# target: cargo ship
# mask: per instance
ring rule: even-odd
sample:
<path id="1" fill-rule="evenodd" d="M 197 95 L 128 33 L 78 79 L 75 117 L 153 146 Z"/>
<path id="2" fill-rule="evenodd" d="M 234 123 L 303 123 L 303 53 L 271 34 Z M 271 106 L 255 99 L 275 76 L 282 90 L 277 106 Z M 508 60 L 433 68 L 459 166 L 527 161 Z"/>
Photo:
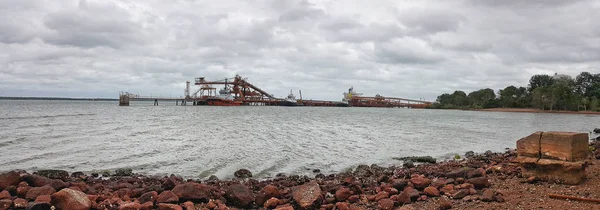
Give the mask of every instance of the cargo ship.
<path id="1" fill-rule="evenodd" d="M 301 106 L 296 99 L 295 95 L 291 92 L 293 91 L 291 89 L 290 92 L 286 98 L 281 101 L 279 105 L 282 106 Z"/>
<path id="2" fill-rule="evenodd" d="M 230 90 L 225 87 L 219 91 L 219 95 L 215 97 L 206 97 L 204 101 L 199 101 L 198 105 L 221 106 L 238 106 L 242 105 L 242 102 L 240 101 L 235 100 L 235 99 L 231 94 Z"/>

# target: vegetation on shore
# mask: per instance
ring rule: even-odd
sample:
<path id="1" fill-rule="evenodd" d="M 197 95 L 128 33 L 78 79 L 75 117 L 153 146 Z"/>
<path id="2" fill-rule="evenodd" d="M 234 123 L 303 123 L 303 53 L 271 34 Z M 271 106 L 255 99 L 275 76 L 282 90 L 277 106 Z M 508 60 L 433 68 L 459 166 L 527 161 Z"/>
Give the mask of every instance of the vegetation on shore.
<path id="1" fill-rule="evenodd" d="M 440 109 L 479 109 L 502 108 L 534 108 L 542 110 L 594 111 L 600 111 L 600 74 L 592 74 L 588 72 L 582 72 L 574 79 L 569 76 L 556 74 L 552 76 L 543 74 L 535 75 L 530 78 L 529 83 L 527 87 L 517 87 L 512 85 L 500 90 L 496 93 L 491 88 L 481 89 L 467 94 L 457 89 L 453 94 L 447 93 L 438 96 L 436 102 L 429 108 Z"/>

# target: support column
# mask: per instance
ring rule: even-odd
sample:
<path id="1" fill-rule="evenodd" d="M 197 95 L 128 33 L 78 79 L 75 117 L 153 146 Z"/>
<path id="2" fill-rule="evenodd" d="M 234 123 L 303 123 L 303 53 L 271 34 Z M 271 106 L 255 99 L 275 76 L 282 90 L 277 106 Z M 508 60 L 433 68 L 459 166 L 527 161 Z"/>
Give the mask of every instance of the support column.
<path id="1" fill-rule="evenodd" d="M 157 99 L 155 99 L 154 104 L 154 106 L 158 106 L 159 104 Z"/>

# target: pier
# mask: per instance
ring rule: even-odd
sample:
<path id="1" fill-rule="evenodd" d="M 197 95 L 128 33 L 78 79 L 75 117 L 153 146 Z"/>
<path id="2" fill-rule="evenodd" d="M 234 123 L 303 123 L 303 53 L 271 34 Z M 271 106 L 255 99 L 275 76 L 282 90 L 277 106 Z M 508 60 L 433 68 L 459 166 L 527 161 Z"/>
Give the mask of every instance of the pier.
<path id="1" fill-rule="evenodd" d="M 154 101 L 154 106 L 158 106 L 162 102 L 174 103 L 182 106 L 191 105 L 195 106 L 202 105 L 233 106 L 313 106 L 336 107 L 395 107 L 418 108 L 425 108 L 433 103 L 421 100 L 415 100 L 392 97 L 385 97 L 378 95 L 374 97 L 366 97 L 359 93 L 354 92 L 352 86 L 347 93 L 343 93 L 344 97 L 342 101 L 310 100 L 303 100 L 301 91 L 300 93 L 300 99 L 296 99 L 291 90 L 287 98 L 277 98 L 260 88 L 248 82 L 246 78 L 236 75 L 235 77 L 214 81 L 209 81 L 202 77 L 195 78 L 193 84 L 199 88 L 193 92 L 191 89 L 191 82 L 187 80 L 184 92 L 185 97 L 161 97 L 143 96 L 122 91 L 119 95 L 119 106 L 129 106 L 131 101 Z M 216 86 L 223 86 L 218 91 Z"/>

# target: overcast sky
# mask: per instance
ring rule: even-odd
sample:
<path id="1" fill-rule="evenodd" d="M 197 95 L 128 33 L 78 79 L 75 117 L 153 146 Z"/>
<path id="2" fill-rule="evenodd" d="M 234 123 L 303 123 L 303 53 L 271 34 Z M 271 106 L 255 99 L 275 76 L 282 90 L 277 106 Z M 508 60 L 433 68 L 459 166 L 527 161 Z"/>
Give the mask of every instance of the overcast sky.
<path id="1" fill-rule="evenodd" d="M 238 74 L 257 86 L 282 98 L 292 89 L 301 89 L 305 99 L 341 100 L 343 92 L 353 85 L 358 92 L 434 101 L 437 95 L 459 89 L 467 92 L 488 87 L 496 90 L 511 85 L 526 85 L 532 75 L 542 73 L 551 74 L 558 73 L 576 76 L 581 70 L 600 74 L 600 1 L 526 0 L 458 0 L 454 1 L 346 0 L 305 1 L 301 0 L 86 0 L 0 0 L 0 96 L 117 97 L 120 90 L 146 95 L 182 96 L 186 81 L 202 76 L 210 80 L 218 80 Z"/>

